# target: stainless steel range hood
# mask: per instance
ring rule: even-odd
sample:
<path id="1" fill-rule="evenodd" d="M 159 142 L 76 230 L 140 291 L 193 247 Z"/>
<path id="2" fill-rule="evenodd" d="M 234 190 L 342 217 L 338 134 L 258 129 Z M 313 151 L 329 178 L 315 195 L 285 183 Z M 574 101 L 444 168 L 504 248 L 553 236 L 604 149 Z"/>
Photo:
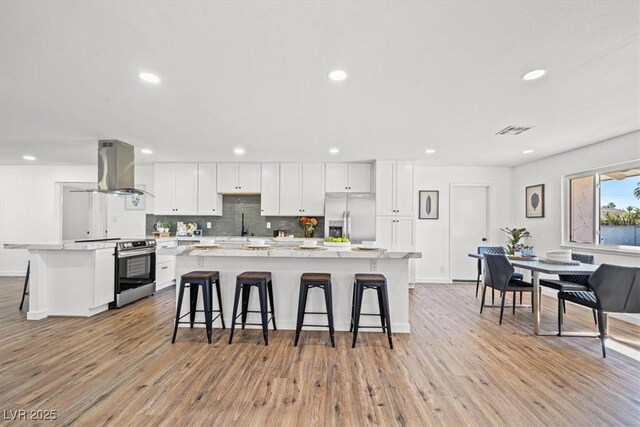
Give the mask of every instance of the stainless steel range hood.
<path id="1" fill-rule="evenodd" d="M 134 176 L 135 168 L 134 161 L 135 155 L 133 146 L 122 141 L 116 140 L 100 140 L 98 143 L 98 178 L 97 189 L 79 190 L 77 191 L 95 192 L 122 195 L 142 195 L 146 194 L 153 195 L 143 190 L 134 188 Z"/>

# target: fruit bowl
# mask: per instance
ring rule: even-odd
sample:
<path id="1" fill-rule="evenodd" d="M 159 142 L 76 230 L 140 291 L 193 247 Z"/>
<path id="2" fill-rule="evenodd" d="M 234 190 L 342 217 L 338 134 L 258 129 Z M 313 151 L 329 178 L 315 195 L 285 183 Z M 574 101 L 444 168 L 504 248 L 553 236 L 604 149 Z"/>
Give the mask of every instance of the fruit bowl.
<path id="1" fill-rule="evenodd" d="M 349 247 L 351 244 L 351 242 L 345 238 L 328 238 L 330 239 L 325 239 L 324 243 L 323 241 L 324 246 L 333 247 Z"/>

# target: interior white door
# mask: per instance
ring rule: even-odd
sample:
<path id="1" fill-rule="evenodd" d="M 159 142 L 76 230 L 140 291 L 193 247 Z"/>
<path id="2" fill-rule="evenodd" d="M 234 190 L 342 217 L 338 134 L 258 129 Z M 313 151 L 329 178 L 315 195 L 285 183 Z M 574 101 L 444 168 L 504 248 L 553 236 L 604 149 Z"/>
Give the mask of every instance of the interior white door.
<path id="1" fill-rule="evenodd" d="M 71 191 L 83 188 L 69 185 L 64 185 L 62 191 L 62 240 L 71 240 L 88 239 L 92 237 L 91 230 L 91 192 L 75 192 Z"/>
<path id="2" fill-rule="evenodd" d="M 467 254 L 477 252 L 477 247 L 487 243 L 488 233 L 488 204 L 489 186 L 452 185 L 450 189 L 450 263 L 451 279 L 461 281 L 475 281 L 477 276 L 477 263 L 472 259 Z"/>

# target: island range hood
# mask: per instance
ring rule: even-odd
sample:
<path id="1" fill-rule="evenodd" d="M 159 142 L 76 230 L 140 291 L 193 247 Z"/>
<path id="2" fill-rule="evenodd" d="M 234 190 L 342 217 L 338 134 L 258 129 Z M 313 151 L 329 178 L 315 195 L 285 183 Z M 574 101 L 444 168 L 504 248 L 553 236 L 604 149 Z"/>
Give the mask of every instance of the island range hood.
<path id="1" fill-rule="evenodd" d="M 122 141 L 118 140 L 100 140 L 98 143 L 98 176 L 97 189 L 79 190 L 74 190 L 80 192 L 94 192 L 121 195 L 142 195 L 146 194 L 153 195 L 143 190 L 134 188 L 134 177 L 135 167 L 134 163 L 135 155 L 133 146 Z"/>

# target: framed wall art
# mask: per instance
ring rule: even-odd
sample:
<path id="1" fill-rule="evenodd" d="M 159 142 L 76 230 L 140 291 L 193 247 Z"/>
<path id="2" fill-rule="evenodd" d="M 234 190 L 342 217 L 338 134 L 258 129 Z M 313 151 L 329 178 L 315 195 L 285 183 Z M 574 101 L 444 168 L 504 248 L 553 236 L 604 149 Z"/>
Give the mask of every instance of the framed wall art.
<path id="1" fill-rule="evenodd" d="M 525 206 L 525 210 L 526 218 L 544 218 L 545 214 L 545 205 L 544 188 L 544 184 L 537 185 L 531 186 L 526 187 L 525 192 L 525 197 L 526 201 Z"/>
<path id="2" fill-rule="evenodd" d="M 419 219 L 439 219 L 439 191 L 435 190 L 423 190 L 419 192 Z"/>

